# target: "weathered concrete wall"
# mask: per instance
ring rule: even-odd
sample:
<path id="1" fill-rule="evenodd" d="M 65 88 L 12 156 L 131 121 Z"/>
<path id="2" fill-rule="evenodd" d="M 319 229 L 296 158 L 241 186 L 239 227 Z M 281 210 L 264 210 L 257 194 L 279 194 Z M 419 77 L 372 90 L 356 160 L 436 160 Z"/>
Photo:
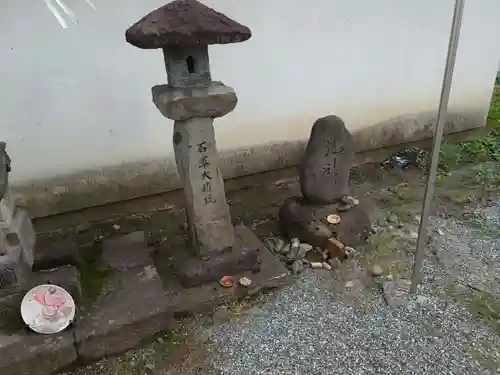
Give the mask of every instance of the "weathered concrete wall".
<path id="1" fill-rule="evenodd" d="M 437 109 L 454 0 L 387 0 L 382 3 L 369 0 L 253 1 L 204 0 L 204 2 L 252 28 L 253 38 L 243 44 L 211 47 L 212 77 L 235 88 L 240 100 L 235 112 L 216 121 L 217 142 L 223 153 L 223 172 L 226 178 L 296 164 L 313 120 L 330 113 L 342 116 L 351 131 L 357 134 L 359 149 L 371 149 L 429 135 L 429 114 Z M 124 43 L 124 30 L 137 19 L 167 0 L 124 0 L 119 3 L 97 0 L 60 0 L 67 12 L 52 0 L 3 0 L 0 15 L 0 56 L 2 60 L 2 83 L 0 93 L 1 131 L 13 160 L 12 180 L 33 204 L 35 216 L 148 194 L 176 188 L 177 178 L 170 160 L 172 153 L 172 122 L 162 117 L 151 101 L 150 86 L 167 82 L 161 52 L 138 50 Z M 493 46 L 500 31 L 500 25 L 495 18 L 500 8 L 498 0 L 467 1 L 450 106 L 454 113 L 453 131 L 484 125 L 500 54 Z"/>
<path id="2" fill-rule="evenodd" d="M 33 216 L 40 217 L 72 210 L 160 193 L 180 188 L 179 179 L 175 165 L 171 158 L 153 159 L 118 166 L 80 172 L 64 176 L 18 184 L 15 191 L 25 197 Z M 226 180 L 276 169 L 292 167 L 298 164 L 303 152 L 305 140 L 269 143 L 258 146 L 222 151 L 220 157 L 221 171 Z M 357 163 L 370 162 L 377 153 L 369 152 L 382 148 L 398 145 L 402 147 L 407 143 L 418 141 L 432 136 L 432 126 L 436 119 L 433 114 L 420 114 L 420 115 L 398 117 L 354 132 L 358 155 Z M 483 113 L 451 113 L 446 120 L 445 134 L 458 133 L 477 128 L 477 125 L 484 122 Z"/>

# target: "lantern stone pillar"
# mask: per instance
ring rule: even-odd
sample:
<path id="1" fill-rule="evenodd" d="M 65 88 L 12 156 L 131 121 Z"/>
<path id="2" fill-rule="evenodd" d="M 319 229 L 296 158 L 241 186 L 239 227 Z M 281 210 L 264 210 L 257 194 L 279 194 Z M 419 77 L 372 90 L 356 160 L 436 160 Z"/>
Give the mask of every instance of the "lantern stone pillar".
<path id="1" fill-rule="evenodd" d="M 184 286 L 194 286 L 223 276 L 259 267 L 258 249 L 235 243 L 235 230 L 232 223 L 229 206 L 225 194 L 223 179 L 218 166 L 218 157 L 213 123 L 214 119 L 225 115 L 235 109 L 238 99 L 233 89 L 211 79 L 208 45 L 241 42 L 251 38 L 251 30 L 195 0 L 177 0 L 162 7 L 145 16 L 126 31 L 127 42 L 141 49 L 162 49 L 169 84 L 157 85 L 152 88 L 153 101 L 162 115 L 174 121 L 173 140 L 176 164 L 184 192 L 190 244 L 195 251 L 195 259 L 189 259 L 177 267 Z"/>

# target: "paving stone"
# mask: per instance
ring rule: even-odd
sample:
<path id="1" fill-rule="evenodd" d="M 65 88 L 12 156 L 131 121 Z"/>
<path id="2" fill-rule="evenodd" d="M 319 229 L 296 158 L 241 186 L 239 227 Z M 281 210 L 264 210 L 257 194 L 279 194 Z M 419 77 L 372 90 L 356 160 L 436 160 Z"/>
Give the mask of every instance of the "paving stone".
<path id="1" fill-rule="evenodd" d="M 392 281 L 387 281 L 383 282 L 383 296 L 388 305 L 394 308 L 405 308 L 408 304 L 408 296 L 410 288 L 411 283 L 409 280 L 400 279 Z"/>
<path id="2" fill-rule="evenodd" d="M 68 265 L 78 265 L 81 261 L 81 255 L 78 244 L 74 238 L 70 237 L 66 237 L 55 241 L 50 239 L 50 238 L 44 241 L 37 240 L 36 247 L 35 245 L 34 264 L 33 269 L 36 270 L 52 269 Z"/>
<path id="3" fill-rule="evenodd" d="M 5 375 L 47 375 L 68 365 L 76 361 L 78 357 L 74 343 L 73 332 L 70 330 L 52 335 L 41 335 L 24 331 L 14 335 L 4 335 L 0 334 L 0 374 Z"/>
<path id="4" fill-rule="evenodd" d="M 86 314 L 81 317 L 75 326 L 75 334 L 78 351 L 83 360 L 91 360 L 119 353 L 134 347 L 143 340 L 168 327 L 172 319 L 172 314 L 169 310 L 170 306 L 163 288 L 161 280 L 154 266 L 138 267 L 114 274 L 109 280 L 101 295 Z"/>
<path id="5" fill-rule="evenodd" d="M 125 270 L 136 267 L 147 266 L 153 265 L 153 261 L 151 257 L 151 252 L 146 243 L 145 235 L 143 231 L 139 231 L 118 237 L 113 237 L 103 241 L 102 248 L 102 267 L 117 270 Z"/>

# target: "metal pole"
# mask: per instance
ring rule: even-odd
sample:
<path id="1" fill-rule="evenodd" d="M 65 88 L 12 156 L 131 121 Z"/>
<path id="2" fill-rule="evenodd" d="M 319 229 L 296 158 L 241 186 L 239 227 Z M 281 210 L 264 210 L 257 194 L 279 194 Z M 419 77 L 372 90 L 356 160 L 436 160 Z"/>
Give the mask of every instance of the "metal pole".
<path id="1" fill-rule="evenodd" d="M 434 133 L 431 162 L 422 210 L 413 270 L 412 281 L 410 292 L 415 294 L 420 278 L 420 269 L 425 255 L 426 235 L 433 200 L 435 183 L 443 132 L 449 99 L 459 37 L 465 0 L 455 0 L 454 12 L 449 42 L 445 69 L 437 118 L 437 122 Z"/>

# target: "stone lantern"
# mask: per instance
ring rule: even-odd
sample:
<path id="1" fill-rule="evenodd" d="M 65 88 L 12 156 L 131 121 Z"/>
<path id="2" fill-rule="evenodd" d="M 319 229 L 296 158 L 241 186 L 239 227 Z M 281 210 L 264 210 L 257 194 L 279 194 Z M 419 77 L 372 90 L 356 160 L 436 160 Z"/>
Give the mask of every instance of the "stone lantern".
<path id="1" fill-rule="evenodd" d="M 261 244 L 254 235 L 249 241 L 259 246 L 249 245 L 248 229 L 233 226 L 228 203 L 226 199 L 223 180 L 218 165 L 218 158 L 213 124 L 214 118 L 221 117 L 233 110 L 237 103 L 237 96 L 232 88 L 211 80 L 208 45 L 242 42 L 251 37 L 251 30 L 195 0 L 177 0 L 162 7 L 145 16 L 126 31 L 127 42 L 141 49 L 162 49 L 169 84 L 154 86 L 152 90 L 153 101 L 162 115 L 175 121 L 173 139 L 176 164 L 184 192 L 190 244 L 196 254 L 180 261 L 176 269 L 184 286 L 195 286 L 229 275 L 248 270 L 259 270 L 259 248 Z"/>

